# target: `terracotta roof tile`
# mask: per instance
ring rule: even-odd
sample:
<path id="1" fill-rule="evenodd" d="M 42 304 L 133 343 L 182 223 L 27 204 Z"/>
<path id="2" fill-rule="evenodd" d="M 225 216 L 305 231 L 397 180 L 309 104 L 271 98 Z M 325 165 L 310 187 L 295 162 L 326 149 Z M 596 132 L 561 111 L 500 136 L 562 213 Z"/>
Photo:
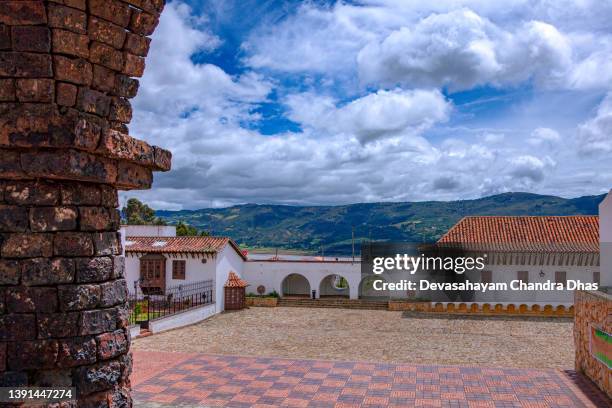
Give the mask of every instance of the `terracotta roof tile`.
<path id="1" fill-rule="evenodd" d="M 227 288 L 236 287 L 242 288 L 248 286 L 248 283 L 240 278 L 238 276 L 235 272 L 231 271 L 230 271 L 226 282 L 223 286 Z"/>
<path id="2" fill-rule="evenodd" d="M 157 253 L 216 253 L 222 250 L 229 243 L 241 257 L 245 258 L 244 254 L 237 245 L 229 237 L 220 237 L 208 236 L 204 237 L 194 236 L 164 237 L 144 237 L 139 236 L 135 237 L 126 237 L 125 248 L 126 252 Z"/>
<path id="3" fill-rule="evenodd" d="M 471 216 L 464 218 L 452 227 L 445 235 L 441 237 L 438 243 L 485 247 L 505 251 L 550 251 L 599 252 L 599 224 L 597 216 Z"/>

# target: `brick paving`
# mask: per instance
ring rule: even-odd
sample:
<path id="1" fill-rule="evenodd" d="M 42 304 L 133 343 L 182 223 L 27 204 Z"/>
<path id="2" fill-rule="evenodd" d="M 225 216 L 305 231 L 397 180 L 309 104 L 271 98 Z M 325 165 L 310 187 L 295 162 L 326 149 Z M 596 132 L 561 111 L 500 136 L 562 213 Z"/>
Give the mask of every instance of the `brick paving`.
<path id="1" fill-rule="evenodd" d="M 585 378 L 573 372 L 549 369 L 494 368 L 441 365 L 425 365 L 314 360 L 149 351 L 134 351 L 135 363 L 132 381 L 136 406 L 148 408 L 159 407 L 280 407 L 416 407 L 465 408 L 551 408 L 612 407 L 612 403 Z"/>

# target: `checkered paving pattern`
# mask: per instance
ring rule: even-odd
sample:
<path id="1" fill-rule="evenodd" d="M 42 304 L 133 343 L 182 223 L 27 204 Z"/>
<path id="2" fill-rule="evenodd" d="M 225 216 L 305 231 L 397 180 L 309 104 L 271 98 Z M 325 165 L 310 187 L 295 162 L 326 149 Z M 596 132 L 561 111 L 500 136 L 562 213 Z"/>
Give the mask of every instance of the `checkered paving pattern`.
<path id="1" fill-rule="evenodd" d="M 136 351 L 135 356 L 135 368 L 132 381 L 136 406 L 235 407 L 332 407 L 337 408 L 362 407 L 516 408 L 550 408 L 611 407 L 610 401 L 594 387 L 585 386 L 584 378 L 554 370 L 511 369 L 347 362 L 191 354 Z"/>

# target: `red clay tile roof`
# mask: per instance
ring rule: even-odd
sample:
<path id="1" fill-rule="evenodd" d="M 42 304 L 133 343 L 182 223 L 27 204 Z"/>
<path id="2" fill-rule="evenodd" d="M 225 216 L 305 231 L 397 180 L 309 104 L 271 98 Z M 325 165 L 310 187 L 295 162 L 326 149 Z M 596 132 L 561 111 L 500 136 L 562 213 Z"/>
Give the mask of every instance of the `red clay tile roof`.
<path id="1" fill-rule="evenodd" d="M 226 282 L 223 286 L 227 288 L 237 287 L 241 288 L 249 286 L 247 282 L 241 279 L 232 271 L 230 271 Z"/>
<path id="2" fill-rule="evenodd" d="M 442 244 L 453 244 L 473 247 L 478 246 L 503 251 L 542 251 L 599 252 L 599 224 L 597 216 L 471 216 L 463 218 L 437 241 Z"/>
<path id="3" fill-rule="evenodd" d="M 155 253 L 206 253 L 210 254 L 219 252 L 228 244 L 232 246 L 241 257 L 246 260 L 245 256 L 236 243 L 227 237 L 218 237 L 208 236 L 204 237 L 194 236 L 162 237 L 144 237 L 138 236 L 136 237 L 126 237 L 125 248 L 126 252 Z"/>

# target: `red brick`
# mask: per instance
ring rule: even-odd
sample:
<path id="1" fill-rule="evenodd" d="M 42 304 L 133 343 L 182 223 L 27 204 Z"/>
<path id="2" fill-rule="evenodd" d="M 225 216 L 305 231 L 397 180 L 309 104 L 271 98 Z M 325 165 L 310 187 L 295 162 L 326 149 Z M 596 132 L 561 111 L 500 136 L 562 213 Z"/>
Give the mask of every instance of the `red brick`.
<path id="1" fill-rule="evenodd" d="M 103 207 L 79 207 L 80 221 L 80 228 L 84 231 L 98 231 L 111 230 L 116 231 L 119 227 L 119 218 L 116 210 Z"/>
<path id="2" fill-rule="evenodd" d="M 47 22 L 44 4 L 42 1 L 25 1 L 0 1 L 0 23 L 11 25 L 32 25 L 43 24 Z"/>
<path id="3" fill-rule="evenodd" d="M 107 44 L 117 49 L 121 49 L 125 40 L 126 34 L 125 28 L 102 19 L 92 16 L 89 17 L 88 31 L 89 37 L 93 40 Z"/>
<path id="4" fill-rule="evenodd" d="M 39 370 L 43 368 L 53 368 L 55 364 L 58 352 L 58 343 L 54 340 L 37 340 L 33 341 L 26 341 L 9 343 L 8 350 L 8 363 L 10 369 L 19 371 L 23 370 L 34 369 Z"/>
<path id="5" fill-rule="evenodd" d="M 35 207 L 30 209 L 30 227 L 32 231 L 37 232 L 67 231 L 76 229 L 77 221 L 77 212 L 75 208 L 71 207 Z"/>
<path id="6" fill-rule="evenodd" d="M 143 189 L 149 189 L 152 183 L 152 174 L 151 169 L 139 165 L 123 161 L 119 161 L 117 169 L 117 184 L 121 189 L 121 187 L 130 189 L 134 188 Z"/>
<path id="7" fill-rule="evenodd" d="M 147 37 L 131 33 L 128 33 L 125 42 L 123 49 L 128 52 L 135 55 L 145 57 L 148 53 L 150 45 L 151 39 Z"/>
<path id="8" fill-rule="evenodd" d="M 115 84 L 115 72 L 103 66 L 99 65 L 93 65 L 93 76 L 92 87 L 98 90 L 106 92 L 112 92 L 114 88 Z"/>
<path id="9" fill-rule="evenodd" d="M 101 192 L 101 203 L 103 206 L 115 208 L 119 206 L 117 189 L 115 187 L 107 185 L 100 186 Z"/>
<path id="10" fill-rule="evenodd" d="M 7 289 L 6 298 L 6 302 L 9 312 L 16 313 L 30 313 L 39 312 L 52 313 L 57 310 L 57 289 L 48 287 L 12 287 Z"/>
<path id="11" fill-rule="evenodd" d="M 30 340 L 36 338 L 36 331 L 35 314 L 6 314 L 4 315 L 0 315 L 0 341 L 17 341 Z"/>
<path id="12" fill-rule="evenodd" d="M 11 27 L 0 23 L 0 50 L 2 50 L 11 49 L 12 45 L 11 44 Z"/>
<path id="13" fill-rule="evenodd" d="M 78 89 L 75 85 L 67 83 L 58 82 L 56 92 L 56 103 L 59 105 L 70 107 L 74 106 L 76 102 L 77 93 Z"/>
<path id="14" fill-rule="evenodd" d="M 147 36 L 152 34 L 158 24 L 159 20 L 158 16 L 143 11 L 137 10 L 133 10 L 129 26 L 130 31 L 134 33 Z"/>
<path id="15" fill-rule="evenodd" d="M 73 377 L 75 380 L 77 391 L 82 395 L 86 395 L 98 391 L 109 390 L 115 386 L 119 380 L 121 372 L 121 367 L 117 361 L 108 361 L 92 366 L 80 367 L 75 371 L 75 375 Z M 98 407 L 107 406 L 103 403 L 95 403 L 89 406 Z M 104 402 L 108 404 L 108 397 L 104 397 Z"/>
<path id="16" fill-rule="evenodd" d="M 49 103 L 53 101 L 54 91 L 54 81 L 51 79 L 18 79 L 16 83 L 16 96 L 19 101 L 24 102 L 44 102 Z"/>
<path id="17" fill-rule="evenodd" d="M 59 203 L 59 189 L 52 184 L 43 182 L 11 182 L 6 184 L 5 189 L 5 200 L 9 203 L 24 205 L 55 205 Z"/>
<path id="18" fill-rule="evenodd" d="M 131 78 L 126 75 L 116 75 L 115 79 L 115 83 L 114 94 L 121 97 L 132 98 L 136 96 L 139 86 L 138 80 Z"/>
<path id="19" fill-rule="evenodd" d="M 15 258 L 48 257 L 52 255 L 53 242 L 53 238 L 51 234 L 14 233 L 16 234 L 9 234 L 2 244 L 2 249 L 1 251 L 2 257 Z"/>
<path id="20" fill-rule="evenodd" d="M 29 176 L 39 177 L 69 179 L 77 181 L 90 181 L 106 183 L 114 183 L 117 178 L 117 168 L 115 162 L 106 158 L 89 154 L 85 152 L 77 151 L 69 149 L 62 150 L 38 152 L 22 152 L 21 157 L 22 168 Z"/>
<path id="21" fill-rule="evenodd" d="M 101 284 L 101 292 L 100 307 L 109 307 L 117 305 L 122 305 L 126 303 L 127 299 L 127 285 L 125 279 L 119 279 L 114 281 L 108 282 Z"/>
<path id="22" fill-rule="evenodd" d="M 109 121 L 109 128 L 112 130 L 117 131 L 124 134 L 128 134 L 129 133 L 129 129 L 127 125 L 125 123 L 117 121 Z"/>
<path id="23" fill-rule="evenodd" d="M 53 29 L 52 36 L 53 52 L 55 53 L 66 54 L 85 58 L 89 58 L 89 38 L 88 36 L 61 29 Z"/>
<path id="24" fill-rule="evenodd" d="M 36 77 L 43 78 L 52 77 L 53 74 L 51 60 L 51 56 L 47 54 L 43 54 L 20 52 L 0 52 L 0 76 L 11 77 Z"/>
<path id="25" fill-rule="evenodd" d="M 0 175 L 5 178 L 20 178 L 24 176 L 24 173 L 21 168 L 20 155 L 18 151 L 7 150 L 5 149 L 0 149 Z M 0 128 L 0 133 L 2 130 Z M 1 138 L 1 132 L 0 135 Z"/>
<path id="26" fill-rule="evenodd" d="M 100 189 L 97 185 L 84 183 L 71 183 L 63 186 L 61 191 L 62 203 L 66 205 L 92 205 L 96 206 L 101 204 L 101 193 Z"/>
<path id="27" fill-rule="evenodd" d="M 91 62 L 105 66 L 116 71 L 121 71 L 124 66 L 124 57 L 122 52 L 108 45 L 98 42 L 93 41 L 90 47 L 90 58 Z"/>
<path id="28" fill-rule="evenodd" d="M 95 252 L 96 256 L 113 255 L 117 255 L 121 254 L 121 245 L 117 232 L 100 232 L 98 233 L 92 233 L 95 247 Z"/>
<path id="29" fill-rule="evenodd" d="M 74 131 L 75 138 L 74 139 L 74 146 L 78 148 L 90 151 L 95 150 L 99 142 L 101 131 L 101 126 L 93 121 L 91 117 L 87 119 L 83 118 L 77 121 Z"/>
<path id="30" fill-rule="evenodd" d="M 47 27 L 37 26 L 16 26 L 12 28 L 12 46 L 14 51 L 46 52 L 49 52 L 51 43 L 49 30 Z"/>
<path id="31" fill-rule="evenodd" d="M 54 250 L 54 254 L 57 256 L 92 256 L 94 253 L 94 246 L 91 234 L 76 232 L 61 232 L 56 234 L 53 242 Z"/>
<path id="32" fill-rule="evenodd" d="M 81 321 L 80 334 L 83 335 L 97 334 L 117 330 L 117 309 L 115 308 L 108 309 L 90 310 L 82 312 Z"/>
<path id="33" fill-rule="evenodd" d="M 69 258 L 35 258 L 21 261 L 21 274 L 22 284 L 27 285 L 52 285 L 62 283 L 70 283 L 74 281 L 75 271 L 74 261 Z"/>
<path id="34" fill-rule="evenodd" d="M 37 315 L 37 319 L 38 337 L 42 339 L 53 337 L 68 337 L 77 336 L 78 332 L 78 327 L 80 314 L 77 312 L 71 312 L 69 313 L 42 313 Z"/>
<path id="35" fill-rule="evenodd" d="M 89 0 L 89 10 L 92 15 L 99 17 L 114 23 L 122 27 L 127 27 L 130 21 L 130 7 L 125 3 L 115 0 Z"/>
<path id="36" fill-rule="evenodd" d="M 165 4 L 165 0 L 123 0 L 127 3 L 137 8 L 145 10 L 154 14 L 160 14 L 163 9 Z"/>
<path id="37" fill-rule="evenodd" d="M 57 80 L 64 81 L 80 85 L 91 85 L 93 74 L 91 64 L 85 60 L 80 58 L 73 58 L 55 55 L 54 57 L 55 71 L 55 77 Z"/>
<path id="38" fill-rule="evenodd" d="M 161 148 L 157 146 L 154 146 L 154 162 L 156 169 L 163 171 L 169 171 L 171 168 L 171 159 L 172 155 L 170 151 Z"/>
<path id="39" fill-rule="evenodd" d="M 49 19 L 49 26 L 53 28 L 59 28 L 68 30 L 76 33 L 83 34 L 87 34 L 87 18 L 86 13 L 80 10 L 52 3 L 48 5 Z"/>
<path id="40" fill-rule="evenodd" d="M 76 281 L 79 283 L 87 283 L 104 281 L 109 279 L 113 273 L 113 265 L 112 258 L 105 256 L 100 257 L 86 258 L 79 258 L 75 260 L 76 274 Z"/>
<path id="41" fill-rule="evenodd" d="M 21 206 L 4 205 L 0 204 L 0 232 L 24 232 L 28 227 L 28 222 L 26 212 L 26 208 Z"/>
<path id="42" fill-rule="evenodd" d="M 127 352 L 129 347 L 129 341 L 123 330 L 117 330 L 110 333 L 106 333 L 96 336 L 96 341 L 98 348 L 98 355 L 99 359 L 104 360 L 111 359 Z"/>
<path id="43" fill-rule="evenodd" d="M 117 158 L 126 159 L 131 161 L 135 161 L 143 165 L 152 165 L 154 160 L 154 151 L 152 147 L 145 142 L 122 133 L 111 130 L 104 132 L 99 146 L 98 151 L 104 153 L 110 157 Z M 123 168 L 135 176 L 140 174 L 137 169 L 132 169 L 128 166 L 119 165 Z"/>
<path id="44" fill-rule="evenodd" d="M 145 58 L 141 57 L 127 53 L 125 55 L 125 65 L 123 71 L 124 74 L 134 77 L 140 77 L 143 75 L 145 67 Z"/>
<path id="45" fill-rule="evenodd" d="M 96 342 L 93 337 L 76 337 L 78 338 L 60 340 L 57 361 L 57 365 L 62 368 L 67 367 L 73 367 L 92 364 L 96 362 Z"/>
<path id="46" fill-rule="evenodd" d="M 99 285 L 91 285 L 66 285 L 58 287 L 59 308 L 63 311 L 75 311 L 94 308 L 98 306 L 101 294 Z"/>
<path id="47" fill-rule="evenodd" d="M 78 94 L 76 107 L 80 110 L 86 112 L 95 114 L 104 117 L 108 115 L 110 107 L 110 97 L 103 93 L 86 87 L 81 87 Z"/>
<path id="48" fill-rule="evenodd" d="M 19 283 L 20 279 L 20 270 L 18 261 L 14 260 L 0 259 L 0 285 L 15 285 Z"/>
<path id="49" fill-rule="evenodd" d="M 70 7 L 85 11 L 86 9 L 86 0 L 48 0 L 51 2 L 61 4 Z"/>
<path id="50" fill-rule="evenodd" d="M 130 102 L 125 98 L 113 97 L 111 103 L 110 111 L 109 115 L 109 119 L 113 121 L 118 121 L 126 124 L 130 122 L 132 118 L 132 110 Z"/>

